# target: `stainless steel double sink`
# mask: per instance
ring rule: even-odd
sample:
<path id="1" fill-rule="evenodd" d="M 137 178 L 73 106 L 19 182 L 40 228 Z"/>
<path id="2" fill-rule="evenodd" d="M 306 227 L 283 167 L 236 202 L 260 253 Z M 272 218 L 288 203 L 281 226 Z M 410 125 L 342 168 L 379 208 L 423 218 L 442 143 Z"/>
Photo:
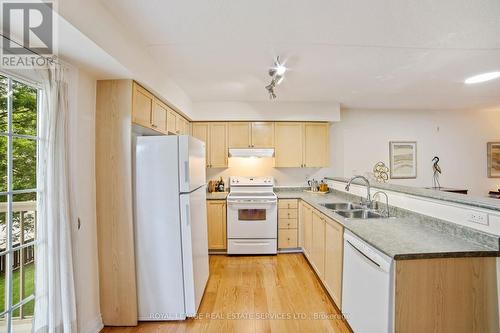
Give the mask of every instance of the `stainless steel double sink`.
<path id="1" fill-rule="evenodd" d="M 320 205 L 326 208 L 331 210 L 347 219 L 367 219 L 382 218 L 385 216 L 375 210 L 366 208 L 358 204 L 347 202 L 349 203 L 321 203 Z"/>

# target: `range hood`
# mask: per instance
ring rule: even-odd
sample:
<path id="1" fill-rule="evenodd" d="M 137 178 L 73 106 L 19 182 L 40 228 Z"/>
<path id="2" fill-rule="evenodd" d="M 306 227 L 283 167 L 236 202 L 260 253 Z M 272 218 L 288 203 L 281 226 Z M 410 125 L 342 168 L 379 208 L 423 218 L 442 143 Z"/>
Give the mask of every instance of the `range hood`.
<path id="1" fill-rule="evenodd" d="M 229 151 L 229 157 L 273 157 L 274 155 L 274 148 L 230 148 Z"/>

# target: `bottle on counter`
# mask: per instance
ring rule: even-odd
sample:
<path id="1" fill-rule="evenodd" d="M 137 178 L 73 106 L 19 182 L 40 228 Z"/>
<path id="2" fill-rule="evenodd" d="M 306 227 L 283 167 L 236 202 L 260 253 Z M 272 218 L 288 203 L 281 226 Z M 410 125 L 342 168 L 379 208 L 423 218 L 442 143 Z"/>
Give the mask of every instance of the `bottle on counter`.
<path id="1" fill-rule="evenodd" d="M 223 180 L 221 176 L 220 179 L 218 182 L 217 188 L 218 192 L 224 192 L 225 188 L 225 185 Z"/>

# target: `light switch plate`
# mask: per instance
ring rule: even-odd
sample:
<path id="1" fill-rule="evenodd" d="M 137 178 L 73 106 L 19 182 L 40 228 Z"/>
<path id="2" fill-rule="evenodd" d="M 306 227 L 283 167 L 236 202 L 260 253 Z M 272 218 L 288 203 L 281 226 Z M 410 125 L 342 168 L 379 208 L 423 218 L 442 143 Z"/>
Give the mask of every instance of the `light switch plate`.
<path id="1" fill-rule="evenodd" d="M 469 211 L 468 214 L 468 221 L 474 223 L 476 223 L 484 225 L 489 225 L 488 216 L 488 215 L 489 214 L 478 211 Z"/>

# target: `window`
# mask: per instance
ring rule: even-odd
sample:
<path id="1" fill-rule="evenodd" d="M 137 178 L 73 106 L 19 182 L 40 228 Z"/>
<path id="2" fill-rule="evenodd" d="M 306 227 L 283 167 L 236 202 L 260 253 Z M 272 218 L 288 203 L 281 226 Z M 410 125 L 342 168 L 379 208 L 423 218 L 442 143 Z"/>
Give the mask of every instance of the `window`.
<path id="1" fill-rule="evenodd" d="M 40 92 L 38 88 L 9 76 L 0 74 L 0 332 L 29 332 L 31 328 L 31 320 L 34 308 L 34 267 L 36 228 L 36 202 L 37 198 L 36 177 L 38 140 L 37 135 L 37 118 L 39 106 Z"/>

